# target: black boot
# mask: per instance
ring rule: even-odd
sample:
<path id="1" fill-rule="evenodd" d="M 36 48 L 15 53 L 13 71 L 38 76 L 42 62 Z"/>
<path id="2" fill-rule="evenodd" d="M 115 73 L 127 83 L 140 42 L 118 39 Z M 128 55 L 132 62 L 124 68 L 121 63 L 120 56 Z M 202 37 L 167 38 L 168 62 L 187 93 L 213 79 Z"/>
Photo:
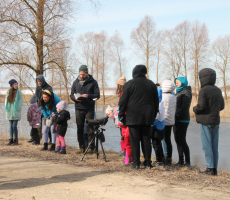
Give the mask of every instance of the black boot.
<path id="1" fill-rule="evenodd" d="M 18 143 L 18 139 L 15 139 L 12 144 L 13 145 L 20 145 Z"/>
<path id="2" fill-rule="evenodd" d="M 166 165 L 171 165 L 172 163 L 172 158 L 168 158 L 167 156 L 166 161 Z"/>
<path id="3" fill-rule="evenodd" d="M 206 168 L 206 170 L 204 171 L 199 171 L 199 173 L 209 175 L 217 175 L 217 171 L 216 168 Z"/>
<path id="4" fill-rule="evenodd" d="M 48 150 L 48 143 L 44 143 L 44 146 L 41 150 L 41 151 Z"/>
<path id="5" fill-rule="evenodd" d="M 183 160 L 179 160 L 178 163 L 174 164 L 177 166 L 182 167 L 184 166 L 184 161 Z"/>
<path id="6" fill-rule="evenodd" d="M 55 144 L 51 144 L 51 146 L 48 151 L 55 151 Z"/>
<path id="7" fill-rule="evenodd" d="M 32 137 L 31 139 L 26 142 L 31 143 L 34 141 Z"/>
<path id="8" fill-rule="evenodd" d="M 9 139 L 9 143 L 6 145 L 10 145 L 13 144 L 13 139 Z"/>
<path id="9" fill-rule="evenodd" d="M 218 168 L 213 168 L 213 174 L 211 175 L 217 175 L 218 174 L 217 169 Z"/>

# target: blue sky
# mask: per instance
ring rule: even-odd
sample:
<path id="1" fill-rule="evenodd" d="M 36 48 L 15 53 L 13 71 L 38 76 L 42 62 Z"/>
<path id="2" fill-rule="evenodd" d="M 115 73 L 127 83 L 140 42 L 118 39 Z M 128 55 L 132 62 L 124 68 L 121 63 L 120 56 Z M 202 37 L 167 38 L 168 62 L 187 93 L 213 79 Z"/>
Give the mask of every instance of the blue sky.
<path id="1" fill-rule="evenodd" d="M 73 27 L 75 37 L 86 32 L 91 31 L 98 33 L 102 30 L 105 30 L 110 37 L 117 31 L 120 33 L 127 47 L 130 47 L 130 34 L 133 29 L 137 27 L 141 20 L 146 15 L 151 15 L 156 23 L 156 29 L 159 30 L 171 29 L 186 20 L 192 21 L 198 20 L 203 23 L 206 23 L 209 31 L 209 36 L 212 41 L 222 35 L 230 34 L 230 0 L 195 0 L 191 1 L 179 0 L 115 0 L 101 0 L 101 6 L 97 13 L 93 12 L 92 8 L 89 4 L 85 4 L 77 18 L 78 18 L 77 23 Z M 136 60 L 132 57 L 133 62 L 130 63 L 129 70 L 126 78 L 131 79 L 131 71 L 135 64 L 141 63 L 141 60 Z M 154 82 L 154 77 L 152 77 L 152 78 Z"/>

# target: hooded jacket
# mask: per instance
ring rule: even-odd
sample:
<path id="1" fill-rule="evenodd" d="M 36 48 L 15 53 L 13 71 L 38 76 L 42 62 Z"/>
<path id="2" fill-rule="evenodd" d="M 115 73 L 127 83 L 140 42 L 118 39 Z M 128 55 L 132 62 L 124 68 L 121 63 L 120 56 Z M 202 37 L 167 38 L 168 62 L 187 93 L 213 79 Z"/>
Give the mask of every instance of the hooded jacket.
<path id="1" fill-rule="evenodd" d="M 176 89 L 177 91 L 176 95 L 177 101 L 176 112 L 175 116 L 175 120 L 176 122 L 180 122 L 189 123 L 190 121 L 190 115 L 189 111 L 191 103 L 192 97 L 191 87 L 186 85 L 188 85 L 188 82 L 186 78 L 184 77 L 178 77 L 175 79 L 175 83 L 177 78 L 181 83 L 181 86 Z"/>
<path id="2" fill-rule="evenodd" d="M 37 96 L 38 102 L 42 97 L 42 93 L 44 90 L 48 90 L 52 92 L 53 91 L 51 86 L 48 84 L 47 83 L 45 80 L 44 76 L 42 74 L 40 75 L 36 78 L 36 83 L 38 79 L 42 82 L 42 85 L 37 87 L 35 92 L 36 98 Z"/>
<path id="3" fill-rule="evenodd" d="M 165 112 L 165 125 L 167 126 L 171 126 L 175 124 L 175 120 L 176 106 L 176 96 L 173 94 L 172 93 L 175 89 L 175 84 L 170 80 L 165 79 L 161 84 L 162 92 L 162 103 L 164 104 Z"/>
<path id="4" fill-rule="evenodd" d="M 41 118 L 42 112 L 38 105 L 37 106 L 37 102 L 36 104 L 32 104 L 29 108 L 27 112 L 27 120 L 32 128 L 40 128 L 41 126 Z"/>
<path id="5" fill-rule="evenodd" d="M 53 117 L 54 127 L 54 133 L 56 133 L 64 137 L 67 131 L 68 123 L 66 122 L 70 119 L 70 115 L 69 111 L 65 110 L 62 110 L 61 112 L 57 114 Z"/>
<path id="6" fill-rule="evenodd" d="M 70 98 L 75 102 L 75 109 L 92 110 L 94 110 L 95 106 L 95 101 L 92 100 L 96 98 L 99 99 L 100 97 L 100 92 L 97 81 L 90 75 L 88 74 L 89 77 L 88 78 L 83 85 L 82 87 L 80 84 L 78 78 L 74 81 L 73 85 L 72 85 Z M 88 98 L 85 99 L 81 102 L 75 100 L 75 98 L 74 94 L 76 94 L 77 93 L 84 94 L 88 94 Z"/>
<path id="7" fill-rule="evenodd" d="M 196 119 L 197 123 L 200 123 L 204 125 L 219 125 L 220 121 L 220 119 L 219 112 L 224 109 L 225 104 L 224 101 L 221 90 L 216 86 L 215 87 L 216 77 L 216 73 L 213 69 L 207 68 L 203 68 L 205 69 L 200 70 L 199 75 L 200 82 L 201 84 L 201 88 L 198 99 L 198 103 L 193 109 L 196 115 Z"/>
<path id="8" fill-rule="evenodd" d="M 123 94 L 119 102 L 119 118 L 124 120 L 125 125 L 153 125 L 158 111 L 159 106 L 159 102 L 157 88 L 155 84 L 150 80 L 146 79 L 147 68 L 143 65 L 137 65 L 133 70 L 133 79 L 127 82 L 124 86 L 123 90 Z"/>

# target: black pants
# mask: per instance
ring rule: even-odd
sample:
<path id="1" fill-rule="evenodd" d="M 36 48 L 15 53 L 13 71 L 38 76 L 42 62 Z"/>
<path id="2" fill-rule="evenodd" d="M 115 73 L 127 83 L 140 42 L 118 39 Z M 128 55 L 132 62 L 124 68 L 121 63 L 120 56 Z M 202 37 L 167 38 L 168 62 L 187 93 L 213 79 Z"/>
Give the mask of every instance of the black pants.
<path id="1" fill-rule="evenodd" d="M 145 163 L 144 161 L 145 166 L 150 166 L 151 162 L 151 140 L 150 136 L 151 130 L 151 125 L 131 125 L 127 127 L 129 127 L 130 135 L 131 148 L 132 152 L 133 161 L 133 165 L 140 165 L 140 143 L 142 139 L 143 146 L 142 148 L 144 152 L 142 153 L 144 153 Z"/>
<path id="2" fill-rule="evenodd" d="M 162 145 L 161 140 L 157 137 L 155 136 L 159 134 L 155 134 L 155 132 L 159 130 L 156 129 L 156 126 L 153 126 L 151 129 L 152 133 L 151 135 L 153 148 L 155 152 L 156 157 L 156 161 L 161 162 L 163 161 L 163 157 L 164 157 Z"/>
<path id="3" fill-rule="evenodd" d="M 33 141 L 35 141 L 36 144 L 40 144 L 40 137 L 38 131 L 38 129 L 36 128 L 32 128 L 31 131 L 31 133 Z"/>
<path id="4" fill-rule="evenodd" d="M 165 140 L 167 147 L 167 156 L 168 158 L 172 158 L 172 149 L 171 136 L 171 132 L 172 126 L 165 126 Z"/>
<path id="5" fill-rule="evenodd" d="M 84 133 L 84 126 L 85 120 L 92 119 L 94 119 L 94 110 L 80 110 L 76 109 L 75 112 L 76 116 L 77 132 L 77 136 L 80 148 L 85 148 Z M 88 136 L 88 142 L 92 142 L 91 141 L 93 137 L 93 133 L 92 128 L 87 125 L 86 128 L 87 128 Z M 94 141 L 90 148 L 93 149 L 95 148 L 95 141 Z"/>
<path id="6" fill-rule="evenodd" d="M 179 160 L 182 161 L 184 161 L 184 155 L 185 157 L 185 161 L 189 163 L 190 163 L 190 153 L 189 148 L 186 141 L 186 136 L 187 130 L 189 123 L 176 122 L 174 126 L 173 127 L 174 135 L 177 146 L 179 156 Z"/>

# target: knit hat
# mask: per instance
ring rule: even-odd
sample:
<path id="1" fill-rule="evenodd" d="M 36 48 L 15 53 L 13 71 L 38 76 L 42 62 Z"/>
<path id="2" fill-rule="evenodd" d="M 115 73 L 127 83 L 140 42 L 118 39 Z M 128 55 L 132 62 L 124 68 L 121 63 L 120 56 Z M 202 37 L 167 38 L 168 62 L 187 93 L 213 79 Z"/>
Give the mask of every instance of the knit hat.
<path id="1" fill-rule="evenodd" d="M 61 110 L 65 110 L 66 108 L 66 102 L 64 101 L 59 102 L 56 106 L 57 108 Z"/>
<path id="2" fill-rule="evenodd" d="M 111 104 L 109 105 L 108 105 L 105 112 L 106 114 L 113 113 L 113 112 L 115 105 Z"/>
<path id="3" fill-rule="evenodd" d="M 14 79 L 11 79 L 9 82 L 11 88 L 14 83 L 19 83 Z"/>
<path id="4" fill-rule="evenodd" d="M 84 71 L 86 73 L 88 73 L 88 69 L 86 65 L 81 65 L 79 69 L 79 72 Z"/>
<path id="5" fill-rule="evenodd" d="M 37 99 L 36 95 L 33 95 L 30 100 L 30 104 L 34 104 L 37 103 Z"/>
<path id="6" fill-rule="evenodd" d="M 124 86 L 124 85 L 126 82 L 125 76 L 123 75 L 122 77 L 117 80 L 117 84 Z"/>

